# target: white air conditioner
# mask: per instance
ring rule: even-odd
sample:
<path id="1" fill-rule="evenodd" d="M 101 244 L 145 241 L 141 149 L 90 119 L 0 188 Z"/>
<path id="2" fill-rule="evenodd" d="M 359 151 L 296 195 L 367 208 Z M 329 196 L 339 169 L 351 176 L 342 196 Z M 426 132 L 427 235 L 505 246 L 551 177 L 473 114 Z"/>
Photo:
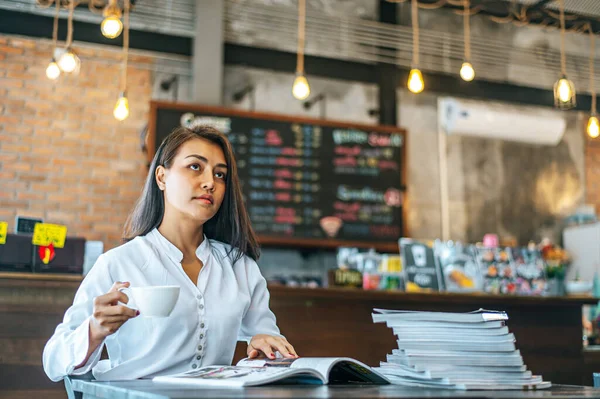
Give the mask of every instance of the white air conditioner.
<path id="1" fill-rule="evenodd" d="M 490 102 L 467 100 L 446 97 L 438 99 L 438 115 L 441 128 L 449 135 L 464 135 L 542 145 L 556 145 L 561 141 L 566 127 L 566 123 L 563 114 L 559 111 L 528 106 L 499 104 Z"/>

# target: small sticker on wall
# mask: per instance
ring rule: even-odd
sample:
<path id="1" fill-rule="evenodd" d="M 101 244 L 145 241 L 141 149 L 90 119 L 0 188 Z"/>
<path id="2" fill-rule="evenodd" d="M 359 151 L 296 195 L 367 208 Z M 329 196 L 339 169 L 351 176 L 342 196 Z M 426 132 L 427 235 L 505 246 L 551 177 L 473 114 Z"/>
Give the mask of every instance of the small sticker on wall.
<path id="1" fill-rule="evenodd" d="M 1 222 L 0 220 L 0 245 L 4 244 L 6 243 L 8 227 L 8 223 L 6 222 Z"/>
<path id="2" fill-rule="evenodd" d="M 42 262 L 46 265 L 51 261 L 54 259 L 56 253 L 54 247 L 52 243 L 48 244 L 50 245 L 44 246 L 40 246 L 38 249 L 38 254 Z"/>
<path id="3" fill-rule="evenodd" d="M 67 231 L 67 227 L 62 225 L 51 224 L 45 223 L 37 223 L 34 228 L 34 230 L 32 242 L 34 245 L 48 247 L 51 243 L 53 246 L 53 248 L 63 248 L 65 243 Z"/>
<path id="4" fill-rule="evenodd" d="M 325 232 L 327 236 L 332 238 L 336 237 L 339 231 L 343 224 L 343 220 L 338 217 L 334 216 L 327 216 L 322 218 L 321 218 L 319 222 L 321 227 Z"/>

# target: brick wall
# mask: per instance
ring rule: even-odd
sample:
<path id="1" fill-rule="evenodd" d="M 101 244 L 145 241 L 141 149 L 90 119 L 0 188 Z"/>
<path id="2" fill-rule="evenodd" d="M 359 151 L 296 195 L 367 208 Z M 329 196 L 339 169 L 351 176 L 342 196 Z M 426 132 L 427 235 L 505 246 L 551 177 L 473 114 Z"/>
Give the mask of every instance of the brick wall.
<path id="1" fill-rule="evenodd" d="M 40 217 L 48 222 L 68 225 L 68 235 L 82 236 L 92 240 L 103 240 L 106 250 L 119 244 L 124 222 L 140 192 L 145 174 L 145 158 L 140 149 L 139 132 L 147 120 L 152 90 L 151 71 L 142 67 L 154 63 L 153 58 L 136 56 L 129 58 L 136 66 L 128 67 L 128 95 L 130 103 L 130 117 L 123 122 L 117 122 L 111 114 L 119 92 L 120 49 L 73 46 L 81 59 L 81 70 L 78 76 L 61 76 L 55 83 L 45 77 L 45 70 L 51 58 L 51 42 L 0 35 L 0 220 L 9 221 L 9 231 L 13 231 L 15 215 Z"/>

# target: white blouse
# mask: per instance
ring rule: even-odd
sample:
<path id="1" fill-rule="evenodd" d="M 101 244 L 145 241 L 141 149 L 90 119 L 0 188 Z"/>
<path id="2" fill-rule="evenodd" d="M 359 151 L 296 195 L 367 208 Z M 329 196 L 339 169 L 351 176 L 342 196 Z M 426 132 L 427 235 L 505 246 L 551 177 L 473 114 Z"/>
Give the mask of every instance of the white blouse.
<path id="1" fill-rule="evenodd" d="M 63 321 L 45 346 L 43 354 L 44 370 L 51 380 L 58 381 L 69 375 L 81 375 L 91 370 L 97 380 L 125 380 L 177 373 L 207 365 L 231 365 L 237 340 L 249 341 L 256 334 L 280 335 L 274 314 L 269 310 L 269 295 L 265 281 L 255 261 L 245 255 L 234 264 L 226 255 L 229 245 L 205 238 L 195 254 L 204 263 L 195 285 L 186 274 L 181 265 L 183 253 L 155 229 L 149 233 L 103 254 L 83 280 L 75 296 L 73 305 L 66 311 Z M 84 366 L 75 369 L 86 357 L 89 343 L 88 332 L 95 297 L 106 294 L 116 281 L 130 282 L 131 286 L 180 285 L 180 295 L 170 316 L 166 318 L 146 318 L 141 315 L 126 322 L 97 348 Z M 103 345 L 107 348 L 109 360 L 99 360 Z"/>

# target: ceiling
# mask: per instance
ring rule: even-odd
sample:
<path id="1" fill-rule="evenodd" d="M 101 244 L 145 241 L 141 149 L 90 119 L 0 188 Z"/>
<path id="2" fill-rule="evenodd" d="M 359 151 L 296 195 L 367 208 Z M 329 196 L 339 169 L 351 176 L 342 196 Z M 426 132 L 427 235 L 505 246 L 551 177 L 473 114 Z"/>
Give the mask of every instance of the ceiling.
<path id="1" fill-rule="evenodd" d="M 131 23 L 133 28 L 150 31 L 155 31 L 187 37 L 193 37 L 194 33 L 195 0 L 136 0 L 137 4 L 133 10 Z M 510 15 L 525 15 L 531 23 L 558 25 L 557 14 L 560 4 L 559 0 L 471 0 L 472 7 L 477 7 L 481 13 L 497 18 L 504 18 Z M 379 0 L 308 0 L 309 8 L 320 11 L 325 15 L 376 20 Z M 600 0 L 565 0 L 566 22 L 568 28 L 577 28 L 588 22 L 592 23 L 593 31 L 600 34 Z M 53 9 L 39 7 L 34 0 L 0 0 L 0 9 L 15 10 L 49 16 L 53 15 Z M 286 6 L 292 10 L 296 8 L 297 0 L 236 0 L 240 5 L 254 3 L 254 4 L 268 6 Z M 82 5 L 75 19 L 96 23 L 101 21 L 102 16 L 91 13 L 87 10 L 87 6 Z M 445 8 L 460 9 L 460 5 L 460 0 L 448 0 Z M 436 4 L 441 0 L 417 0 L 422 4 Z M 60 18 L 66 18 L 68 12 L 64 9 Z M 391 2 L 405 2 L 408 0 L 387 0 Z"/>
<path id="2" fill-rule="evenodd" d="M 194 20 L 195 14 L 195 0 L 135 0 L 135 7 L 132 8 L 130 21 L 132 29 L 137 30 L 164 33 L 184 37 L 193 37 L 195 30 Z M 5 10 L 22 12 L 50 17 L 54 16 L 55 10 L 54 6 L 42 7 L 34 0 L 0 0 L 0 13 Z M 81 0 L 74 15 L 74 20 L 98 24 L 104 19 L 101 13 L 94 13 L 89 10 L 88 0 Z M 60 19 L 67 19 L 69 9 L 63 8 L 60 13 Z"/>
<path id="3" fill-rule="evenodd" d="M 597 19 L 600 19 L 600 2 L 596 0 L 565 0 L 565 11 L 569 13 L 577 14 L 581 16 Z M 557 10 L 559 9 L 559 1 L 549 1 L 546 7 L 550 9 Z"/>
<path id="4" fill-rule="evenodd" d="M 558 14 L 561 1 L 557 0 L 471 0 L 471 8 L 478 8 L 480 13 L 489 15 L 496 18 L 506 18 L 512 16 L 513 20 L 519 23 L 519 18 L 524 18 L 520 21 L 537 24 L 559 26 Z M 575 30 L 583 28 L 588 22 L 595 33 L 600 33 L 600 0 L 564 0 L 565 8 L 565 24 L 567 28 Z M 423 4 L 435 4 L 439 0 L 418 0 Z M 444 6 L 447 8 L 459 9 L 463 7 L 455 5 L 449 4 Z M 449 3 L 460 3 L 456 1 L 449 1 Z"/>

